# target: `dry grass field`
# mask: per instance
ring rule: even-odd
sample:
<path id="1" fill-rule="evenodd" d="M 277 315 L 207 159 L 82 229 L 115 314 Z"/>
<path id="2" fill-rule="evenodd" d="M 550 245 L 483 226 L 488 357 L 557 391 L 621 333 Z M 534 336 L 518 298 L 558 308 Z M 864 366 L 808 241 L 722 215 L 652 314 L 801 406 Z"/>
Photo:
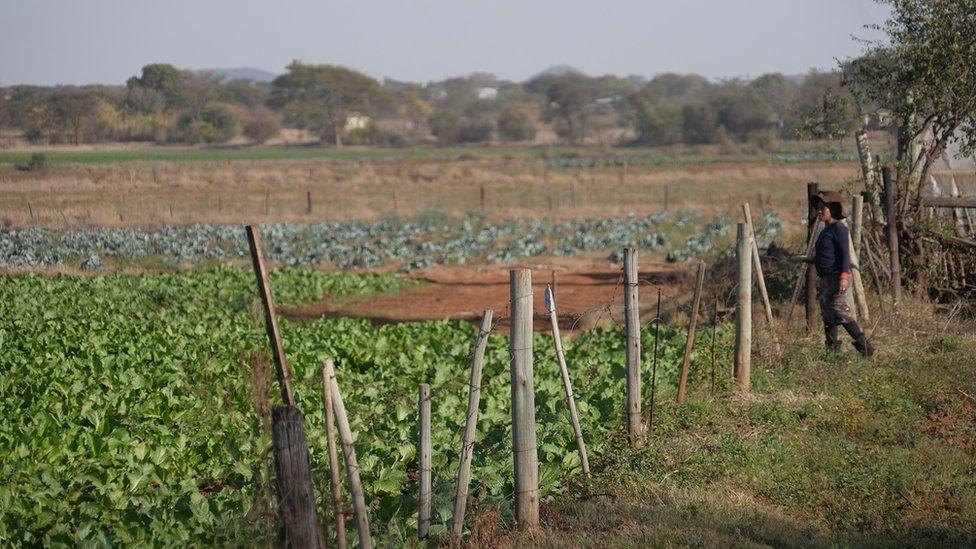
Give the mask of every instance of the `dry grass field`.
<path id="1" fill-rule="evenodd" d="M 38 172 L 19 171 L 10 166 L 0 167 L 0 224 L 7 227 L 98 227 L 180 225 L 202 222 L 220 223 L 370 219 L 392 214 L 408 216 L 431 210 L 455 216 L 481 210 L 493 218 L 543 216 L 558 219 L 586 216 L 615 216 L 650 213 L 670 208 L 707 214 L 735 210 L 741 202 L 750 201 L 756 214 L 772 209 L 784 214 L 803 210 L 804 184 L 813 180 L 835 189 L 859 175 L 855 163 L 770 164 L 736 162 L 678 166 L 641 166 L 578 168 L 550 168 L 544 160 L 527 158 L 484 158 L 480 159 L 420 159 L 349 161 L 251 161 L 184 163 L 63 164 Z"/>

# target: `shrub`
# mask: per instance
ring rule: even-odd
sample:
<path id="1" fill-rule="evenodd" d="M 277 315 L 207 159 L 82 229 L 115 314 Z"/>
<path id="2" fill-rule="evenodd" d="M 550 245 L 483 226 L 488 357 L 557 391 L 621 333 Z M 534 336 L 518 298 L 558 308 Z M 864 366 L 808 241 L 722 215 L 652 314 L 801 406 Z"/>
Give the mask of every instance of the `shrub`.
<path id="1" fill-rule="evenodd" d="M 48 159 L 45 154 L 39 153 L 33 153 L 29 158 L 25 165 L 18 166 L 21 170 L 28 171 L 39 171 L 48 168 L 50 164 Z"/>
<path id="2" fill-rule="evenodd" d="M 280 133 L 280 125 L 275 118 L 267 116 L 250 119 L 244 127 L 243 133 L 248 139 L 257 144 L 262 144 L 275 137 Z"/>

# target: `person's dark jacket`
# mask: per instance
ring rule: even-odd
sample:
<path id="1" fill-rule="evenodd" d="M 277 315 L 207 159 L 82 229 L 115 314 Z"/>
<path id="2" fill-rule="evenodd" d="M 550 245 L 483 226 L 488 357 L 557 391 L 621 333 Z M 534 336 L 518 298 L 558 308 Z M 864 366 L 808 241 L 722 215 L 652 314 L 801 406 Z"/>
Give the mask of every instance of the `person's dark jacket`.
<path id="1" fill-rule="evenodd" d="M 849 230 L 843 223 L 835 221 L 824 228 L 818 237 L 815 247 L 814 262 L 818 276 L 838 275 L 851 272 L 851 262 L 849 244 Z"/>

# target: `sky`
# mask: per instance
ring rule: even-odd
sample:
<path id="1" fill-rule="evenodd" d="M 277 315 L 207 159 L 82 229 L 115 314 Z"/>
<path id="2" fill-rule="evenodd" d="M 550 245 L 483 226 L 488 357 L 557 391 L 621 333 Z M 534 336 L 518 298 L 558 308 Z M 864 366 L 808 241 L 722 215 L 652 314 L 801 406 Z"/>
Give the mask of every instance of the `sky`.
<path id="1" fill-rule="evenodd" d="M 867 0 L 449 0 L 0 0 L 0 85 L 121 84 L 148 63 L 165 62 L 187 69 L 251 67 L 279 73 L 293 60 L 344 65 L 376 77 L 423 82 L 478 72 L 491 72 L 506 80 L 522 81 L 553 65 L 571 65 L 591 75 L 611 74 L 651 76 L 664 72 L 697 73 L 709 78 L 752 77 L 768 72 L 799 74 L 812 69 L 832 69 L 839 59 L 858 54 L 863 47 L 852 38 L 877 38 L 863 25 L 884 22 L 889 8 Z"/>

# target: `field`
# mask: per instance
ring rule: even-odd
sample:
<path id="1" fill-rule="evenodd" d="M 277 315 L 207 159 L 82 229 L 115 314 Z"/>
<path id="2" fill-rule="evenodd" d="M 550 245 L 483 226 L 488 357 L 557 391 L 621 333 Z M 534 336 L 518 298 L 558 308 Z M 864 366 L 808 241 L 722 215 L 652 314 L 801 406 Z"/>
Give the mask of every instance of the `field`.
<path id="1" fill-rule="evenodd" d="M 822 354 L 819 334 L 781 333 L 784 354 L 776 354 L 757 308 L 752 394 L 738 394 L 730 387 L 733 327 L 725 309 L 714 327 L 711 307 L 732 305 L 731 246 L 742 202 L 751 203 L 770 287 L 779 315 L 796 275 L 786 257 L 798 250 L 805 227 L 805 182 L 850 191 L 859 169 L 845 154 L 802 149 L 761 156 L 753 151 L 489 148 L 396 151 L 290 149 L 236 150 L 53 151 L 46 171 L 21 171 L 24 153 L 0 155 L 0 411 L 7 420 L 0 430 L 0 545 L 275 545 L 279 527 L 270 442 L 270 409 L 279 399 L 241 223 L 260 223 L 299 405 L 305 416 L 320 515 L 329 509 L 320 364 L 334 358 L 356 441 L 374 538 L 387 546 L 413 544 L 417 514 L 416 385 L 429 382 L 433 391 L 434 546 L 444 545 L 467 399 L 469 357 L 481 308 L 492 307 L 498 321 L 488 346 L 466 534 L 474 546 L 829 546 L 973 545 L 976 541 L 976 361 L 976 330 L 971 321 L 912 298 L 896 315 L 872 293 L 873 337 L 881 353 L 871 362 Z M 518 265 L 536 270 L 535 379 L 543 528 L 530 534 L 513 530 L 507 270 Z M 662 288 L 665 300 L 653 428 L 643 449 L 630 449 L 624 435 L 625 365 L 620 252 L 625 245 L 639 248 L 645 417 L 649 403 L 655 290 Z M 541 295 L 554 278 L 567 355 L 594 474 L 590 481 L 581 475 Z M 673 404 L 689 312 L 690 275 L 699 258 L 708 262 L 710 271 L 692 364 L 689 403 Z"/>

